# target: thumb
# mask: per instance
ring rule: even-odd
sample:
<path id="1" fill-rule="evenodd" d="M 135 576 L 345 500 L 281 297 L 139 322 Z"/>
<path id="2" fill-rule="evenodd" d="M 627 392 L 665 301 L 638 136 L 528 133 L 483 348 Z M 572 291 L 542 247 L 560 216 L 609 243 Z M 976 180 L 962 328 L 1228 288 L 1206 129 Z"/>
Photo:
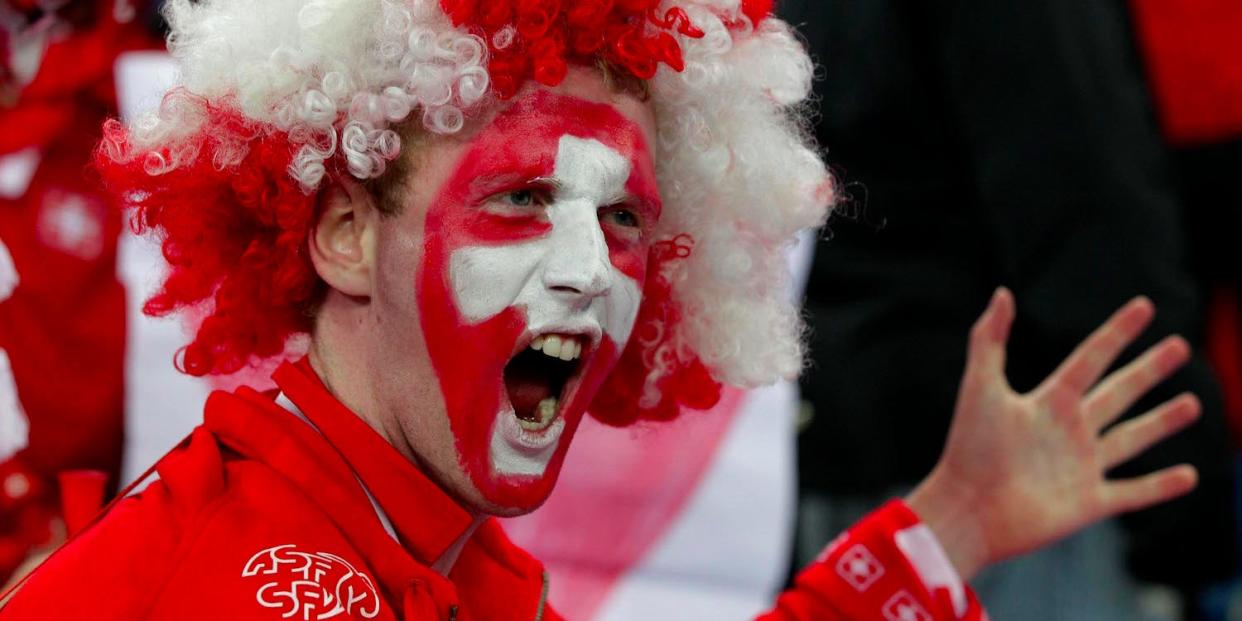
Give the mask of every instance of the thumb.
<path id="1" fill-rule="evenodd" d="M 1015 305 L 1013 295 L 1008 289 L 1001 287 L 996 290 L 987 308 L 972 328 L 969 340 L 967 374 L 977 373 L 989 376 L 1004 376 L 1004 372 L 1007 342 L 1015 314 Z"/>

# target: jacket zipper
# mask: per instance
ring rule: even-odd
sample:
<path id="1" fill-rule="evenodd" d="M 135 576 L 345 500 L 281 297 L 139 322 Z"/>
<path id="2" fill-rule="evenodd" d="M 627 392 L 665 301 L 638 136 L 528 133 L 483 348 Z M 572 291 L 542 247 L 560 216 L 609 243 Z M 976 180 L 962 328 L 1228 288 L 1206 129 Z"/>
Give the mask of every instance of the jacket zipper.
<path id="1" fill-rule="evenodd" d="M 549 589 L 549 577 L 547 572 L 545 569 L 542 573 L 542 585 L 540 601 L 534 621 L 542 621 Z"/>

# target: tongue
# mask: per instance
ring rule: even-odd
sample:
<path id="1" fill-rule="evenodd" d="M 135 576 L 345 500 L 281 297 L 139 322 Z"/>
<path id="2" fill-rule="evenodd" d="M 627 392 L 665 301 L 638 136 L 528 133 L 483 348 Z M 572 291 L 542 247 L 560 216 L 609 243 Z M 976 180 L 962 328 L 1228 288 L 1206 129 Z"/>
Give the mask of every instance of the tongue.
<path id="1" fill-rule="evenodd" d="M 510 401 L 518 417 L 530 421 L 537 421 L 537 406 L 543 399 L 554 396 L 546 378 L 537 373 L 524 373 L 522 368 L 511 368 L 504 378 Z"/>

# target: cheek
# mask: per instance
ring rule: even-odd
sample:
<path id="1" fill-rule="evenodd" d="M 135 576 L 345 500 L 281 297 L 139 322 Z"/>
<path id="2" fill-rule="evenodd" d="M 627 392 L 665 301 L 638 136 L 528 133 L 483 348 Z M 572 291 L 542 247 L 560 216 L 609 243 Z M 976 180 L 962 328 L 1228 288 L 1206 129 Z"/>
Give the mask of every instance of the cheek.
<path id="1" fill-rule="evenodd" d="M 445 408 L 455 439 L 459 462 L 475 479 L 487 470 L 487 445 L 491 427 L 502 402 L 501 385 L 496 382 L 511 354 L 510 350 L 525 326 L 525 318 L 521 312 L 510 307 L 513 293 L 498 285 L 513 285 L 517 279 L 504 273 L 514 273 L 514 260 L 471 254 L 463 245 L 471 240 L 469 232 L 445 217 L 456 210 L 433 207 L 427 217 L 424 259 L 418 270 L 416 296 L 429 356 L 437 377 Z"/>
<path id="2" fill-rule="evenodd" d="M 459 248 L 452 252 L 448 267 L 447 280 L 452 290 L 452 296 L 464 319 L 471 322 L 480 322 L 496 315 L 513 304 L 537 267 L 541 258 L 539 243 L 498 246 L 476 246 Z"/>
<path id="3" fill-rule="evenodd" d="M 417 280 L 411 276 L 418 273 L 425 259 L 413 245 L 382 239 L 376 250 L 376 276 L 378 281 L 375 288 L 374 301 L 384 311 L 380 321 L 385 322 L 390 330 L 405 334 L 418 327 L 417 319 L 419 315 L 418 303 Z"/>
<path id="4" fill-rule="evenodd" d="M 643 283 L 642 272 L 639 278 L 632 278 L 618 268 L 610 294 L 605 302 L 606 308 L 604 326 L 605 334 L 616 347 L 616 355 L 619 356 L 620 350 L 624 349 L 631 336 L 637 316 L 642 297 Z M 616 362 L 615 358 L 606 360 L 609 367 Z M 640 259 L 644 264 L 646 259 Z"/>
<path id="5" fill-rule="evenodd" d="M 610 262 L 621 274 L 638 283 L 640 289 L 646 270 L 648 251 L 647 244 L 625 239 L 606 230 L 605 237 L 608 245 Z"/>

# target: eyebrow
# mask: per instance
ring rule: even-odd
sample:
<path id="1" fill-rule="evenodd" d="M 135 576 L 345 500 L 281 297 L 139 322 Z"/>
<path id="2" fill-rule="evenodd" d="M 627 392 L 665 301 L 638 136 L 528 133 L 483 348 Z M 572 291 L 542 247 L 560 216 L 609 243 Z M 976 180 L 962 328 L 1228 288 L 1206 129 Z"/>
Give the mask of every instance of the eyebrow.
<path id="1" fill-rule="evenodd" d="M 605 205 L 611 205 L 634 202 L 639 203 L 645 203 L 649 202 L 647 199 L 636 196 L 631 193 L 625 191 L 611 196 L 605 201 Z M 552 189 L 554 194 L 563 191 L 564 185 L 554 177 L 544 176 L 531 178 L 528 183 L 545 185 Z"/>

